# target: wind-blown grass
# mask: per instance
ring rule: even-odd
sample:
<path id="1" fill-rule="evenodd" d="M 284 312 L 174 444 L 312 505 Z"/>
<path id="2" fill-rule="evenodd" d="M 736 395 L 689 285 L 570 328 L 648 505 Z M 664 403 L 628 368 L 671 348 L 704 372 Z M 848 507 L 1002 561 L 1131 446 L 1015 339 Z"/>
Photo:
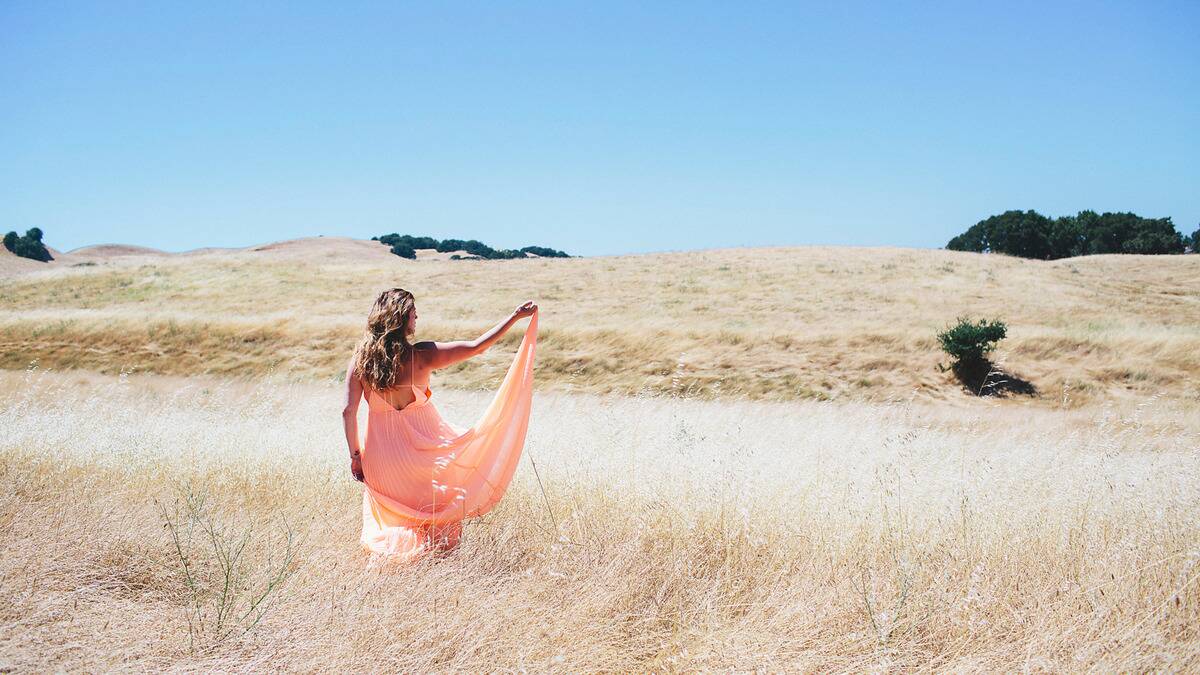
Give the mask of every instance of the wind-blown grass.
<path id="1" fill-rule="evenodd" d="M 336 385 L 133 376 L 114 378 L 33 372 L 3 375 L 0 400 L 0 666 L 19 669 L 493 670 L 639 670 L 736 669 L 1185 670 L 1200 667 L 1200 425 L 1189 409 L 1169 400 L 1055 411 L 1010 406 L 931 407 L 918 401 L 887 404 L 676 400 L 666 396 L 616 397 L 538 392 L 523 466 L 500 507 L 468 526 L 463 547 L 446 558 L 403 568 L 370 560 L 357 547 L 362 488 L 348 477 Z M 433 400 L 449 418 L 468 422 L 481 412 L 489 395 L 442 389 Z"/>

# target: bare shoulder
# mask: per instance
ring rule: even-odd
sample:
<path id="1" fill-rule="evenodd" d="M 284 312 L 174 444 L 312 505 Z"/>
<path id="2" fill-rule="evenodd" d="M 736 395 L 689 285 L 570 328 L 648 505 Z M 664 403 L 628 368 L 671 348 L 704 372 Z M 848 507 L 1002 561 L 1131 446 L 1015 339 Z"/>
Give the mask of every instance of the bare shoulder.
<path id="1" fill-rule="evenodd" d="M 422 363 L 428 363 L 438 348 L 438 344 L 434 341 L 429 340 L 415 343 L 412 346 L 417 358 L 422 360 Z"/>
<path id="2" fill-rule="evenodd" d="M 464 342 L 439 342 L 430 340 L 414 343 L 413 347 L 422 369 L 437 370 L 457 362 L 466 357 L 455 357 L 468 343 Z"/>

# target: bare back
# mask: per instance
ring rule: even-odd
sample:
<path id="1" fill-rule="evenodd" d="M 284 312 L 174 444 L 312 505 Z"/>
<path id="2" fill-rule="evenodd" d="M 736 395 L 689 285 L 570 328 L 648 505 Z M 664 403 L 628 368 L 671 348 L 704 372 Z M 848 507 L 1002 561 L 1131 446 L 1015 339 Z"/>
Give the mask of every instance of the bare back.
<path id="1" fill-rule="evenodd" d="M 397 372 L 393 386 L 386 390 L 375 390 L 376 394 L 394 408 L 398 410 L 403 409 L 416 400 L 417 394 L 413 389 L 414 387 L 425 391 L 427 397 L 429 393 L 429 379 L 433 369 L 429 364 L 428 352 L 425 348 L 414 345 L 407 364 L 403 370 Z M 363 388 L 370 388 L 365 383 Z M 428 343 L 417 343 L 424 346 Z"/>

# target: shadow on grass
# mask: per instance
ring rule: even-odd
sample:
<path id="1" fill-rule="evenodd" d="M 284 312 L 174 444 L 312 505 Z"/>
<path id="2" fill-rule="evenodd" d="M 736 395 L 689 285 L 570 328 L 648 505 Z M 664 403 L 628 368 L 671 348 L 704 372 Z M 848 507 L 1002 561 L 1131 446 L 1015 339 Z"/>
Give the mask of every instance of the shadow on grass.
<path id="1" fill-rule="evenodd" d="M 1036 396 L 1037 388 L 1030 382 L 1004 370 L 999 366 L 987 360 L 972 364 L 957 363 L 950 369 L 967 390 L 978 396 L 993 396 L 1002 397 L 1013 395 Z"/>

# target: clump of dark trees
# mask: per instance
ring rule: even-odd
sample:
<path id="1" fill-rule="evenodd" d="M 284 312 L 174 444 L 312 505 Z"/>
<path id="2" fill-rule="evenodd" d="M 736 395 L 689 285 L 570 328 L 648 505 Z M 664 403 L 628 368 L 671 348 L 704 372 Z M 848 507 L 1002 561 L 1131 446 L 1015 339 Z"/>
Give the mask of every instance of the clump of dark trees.
<path id="1" fill-rule="evenodd" d="M 1052 219 L 1033 211 L 1010 210 L 979 222 L 962 234 L 952 238 L 945 248 L 952 250 L 1002 253 L 1015 256 L 1048 260 L 1092 254 L 1174 254 L 1200 250 L 1200 228 L 1188 238 L 1177 231 L 1169 218 L 1143 218 L 1131 213 L 1099 213 L 1084 210 L 1075 215 Z"/>
<path id="2" fill-rule="evenodd" d="M 526 253 L 531 253 L 540 257 L 571 257 L 565 252 L 539 246 L 527 246 L 520 249 L 506 249 L 496 250 L 476 240 L 445 239 L 441 240 L 424 236 L 401 235 L 394 233 L 371 238 L 390 247 L 392 253 L 410 259 L 416 259 L 416 249 L 434 249 L 439 252 L 464 251 L 468 254 L 487 259 L 504 259 L 527 258 Z M 453 255 L 451 259 L 466 259 L 461 255 Z"/>
<path id="3" fill-rule="evenodd" d="M 37 227 L 27 230 L 25 236 L 20 236 L 14 231 L 8 232 L 3 239 L 4 248 L 18 256 L 43 262 L 47 262 L 53 259 L 49 252 L 42 242 L 43 232 Z"/>

